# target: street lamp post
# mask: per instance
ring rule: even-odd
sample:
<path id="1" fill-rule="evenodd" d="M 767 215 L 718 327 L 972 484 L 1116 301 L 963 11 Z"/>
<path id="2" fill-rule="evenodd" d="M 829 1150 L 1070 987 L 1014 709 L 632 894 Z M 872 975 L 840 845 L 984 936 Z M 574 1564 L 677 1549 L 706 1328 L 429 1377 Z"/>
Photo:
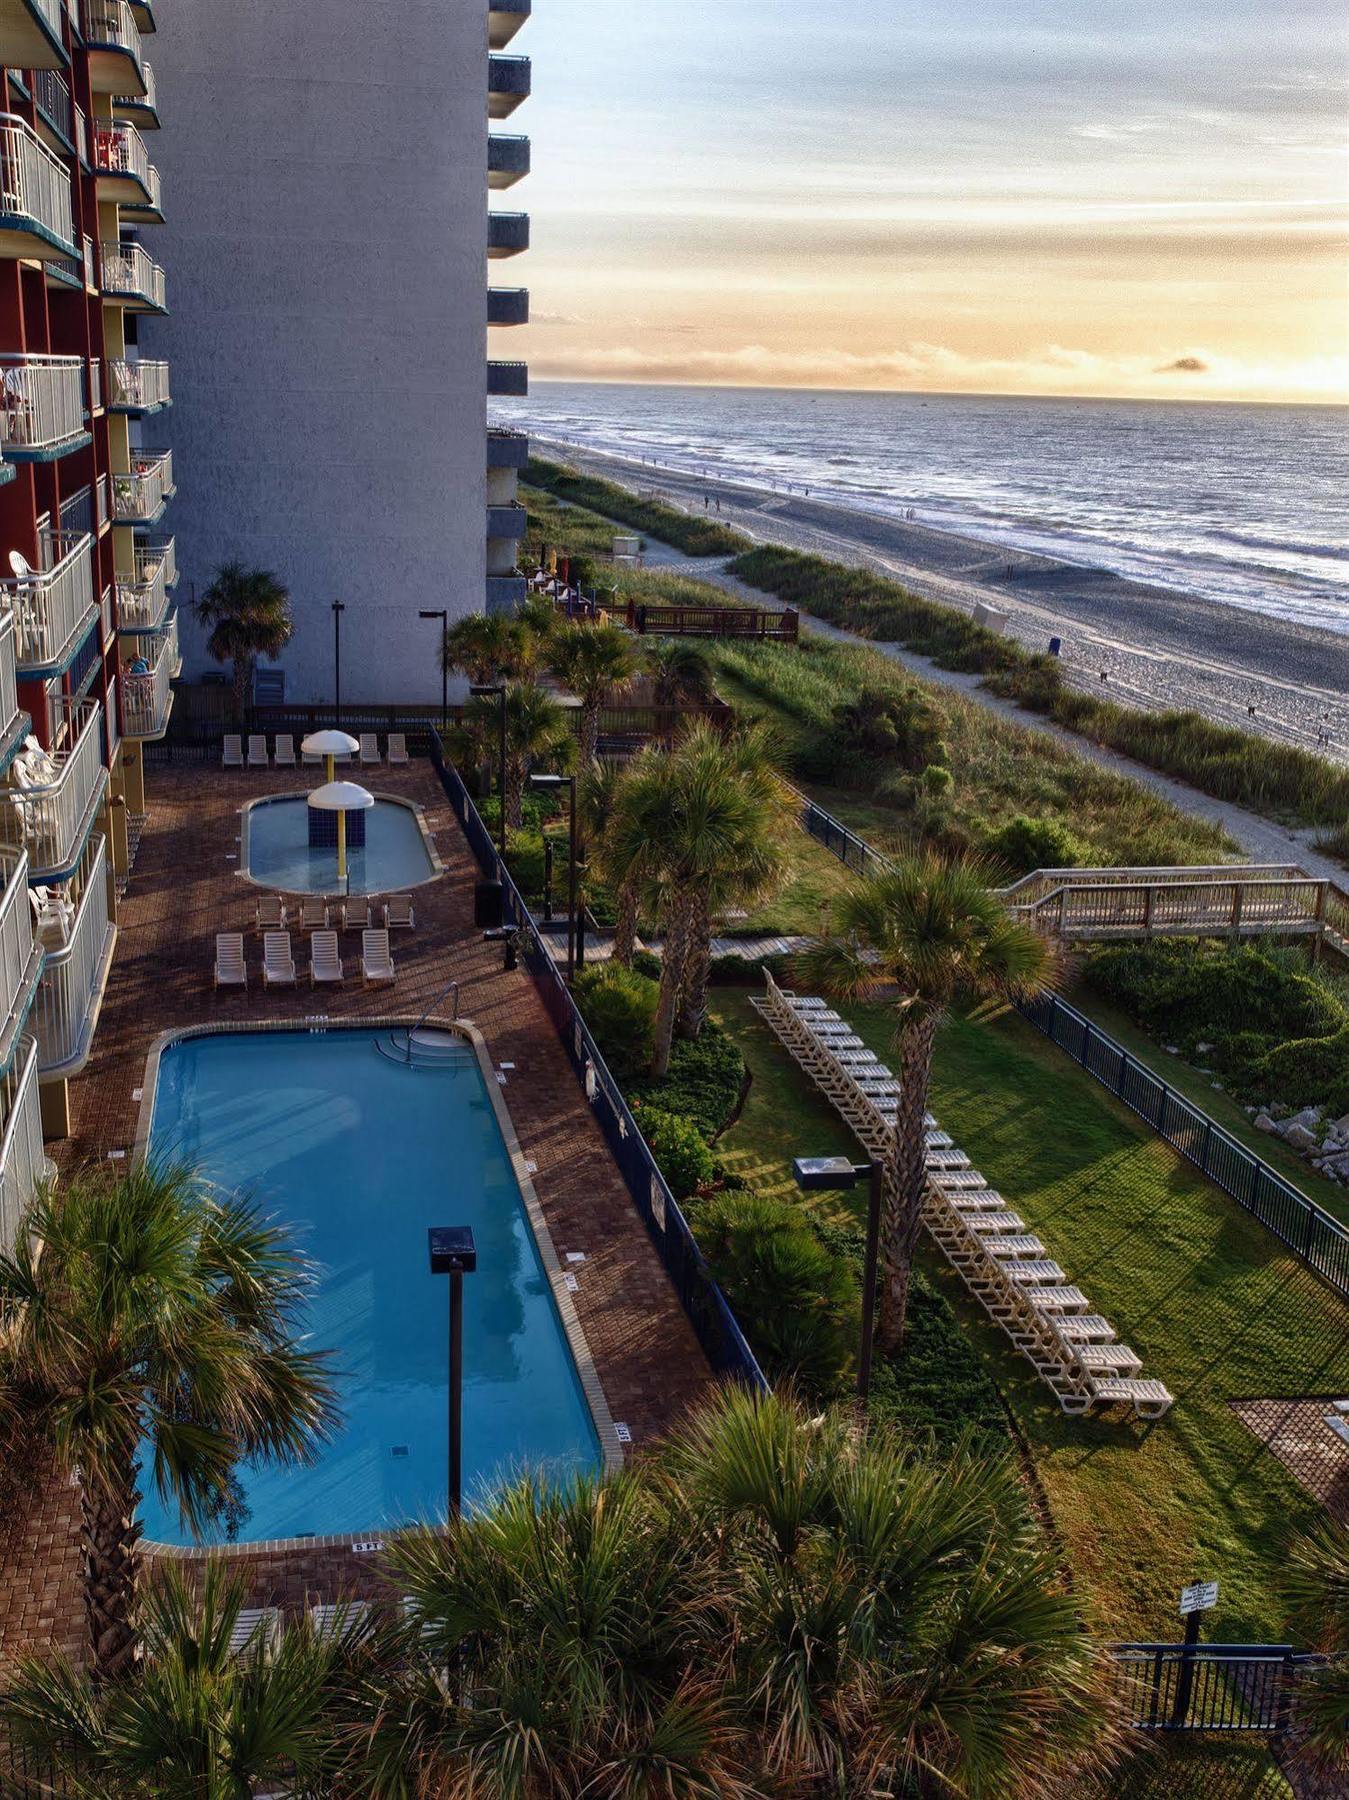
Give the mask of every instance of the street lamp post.
<path id="1" fill-rule="evenodd" d="M 333 601 L 332 606 L 334 621 L 335 685 L 335 701 L 334 722 L 336 726 L 340 726 L 341 716 L 341 677 L 340 644 L 341 616 L 347 608 L 341 601 Z"/>
<path id="2" fill-rule="evenodd" d="M 544 871 L 543 916 L 544 923 L 551 923 L 553 919 L 552 890 L 553 870 L 553 843 L 550 837 L 544 836 Z"/>
<path id="3" fill-rule="evenodd" d="M 504 867 L 507 849 L 506 790 L 507 716 L 507 683 L 493 683 L 471 684 L 470 694 L 476 697 L 498 696 L 499 701 L 499 779 L 500 797 L 499 852 Z"/>
<path id="4" fill-rule="evenodd" d="M 449 1332 L 448 1467 L 448 1502 L 451 1513 L 456 1519 L 460 1515 L 462 1502 L 462 1388 L 463 1382 L 462 1337 L 463 1275 L 476 1271 L 477 1257 L 472 1231 L 469 1227 L 443 1227 L 428 1229 L 428 1250 L 431 1275 L 449 1274 L 450 1280 Z"/>
<path id="5" fill-rule="evenodd" d="M 448 634 L 448 609 L 433 610 L 419 610 L 419 618 L 426 621 L 438 620 L 441 626 L 440 641 L 440 655 L 442 679 L 442 703 L 441 724 L 442 732 L 448 725 L 448 665 L 445 654 L 445 640 Z"/>
<path id="6" fill-rule="evenodd" d="M 571 984 L 579 967 L 583 966 L 584 952 L 582 914 L 578 907 L 578 875 L 579 865 L 577 787 L 576 776 L 539 773 L 530 776 L 530 785 L 536 788 L 553 790 L 566 786 L 569 791 L 569 868 L 568 897 L 569 915 L 567 968 L 567 982 Z"/>
<path id="7" fill-rule="evenodd" d="M 863 1316 L 857 1387 L 863 1409 L 867 1406 L 871 1381 L 878 1272 L 879 1234 L 884 1182 L 884 1165 L 878 1158 L 856 1165 L 847 1157 L 794 1158 L 793 1171 L 797 1184 L 804 1191 L 833 1191 L 851 1188 L 862 1181 L 868 1182 L 869 1194 L 863 1292 Z"/>

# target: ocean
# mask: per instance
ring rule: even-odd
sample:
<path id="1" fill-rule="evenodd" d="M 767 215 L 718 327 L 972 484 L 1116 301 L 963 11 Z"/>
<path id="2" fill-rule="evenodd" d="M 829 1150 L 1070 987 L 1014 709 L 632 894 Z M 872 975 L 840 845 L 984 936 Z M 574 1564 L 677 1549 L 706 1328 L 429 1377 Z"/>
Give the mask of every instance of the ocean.
<path id="1" fill-rule="evenodd" d="M 493 403 L 495 419 L 594 450 L 795 491 L 988 541 L 1111 571 L 1216 601 L 1349 634 L 1349 541 L 1345 502 L 1349 491 L 1349 408 L 1158 403 L 961 396 L 535 383 L 526 401 Z"/>

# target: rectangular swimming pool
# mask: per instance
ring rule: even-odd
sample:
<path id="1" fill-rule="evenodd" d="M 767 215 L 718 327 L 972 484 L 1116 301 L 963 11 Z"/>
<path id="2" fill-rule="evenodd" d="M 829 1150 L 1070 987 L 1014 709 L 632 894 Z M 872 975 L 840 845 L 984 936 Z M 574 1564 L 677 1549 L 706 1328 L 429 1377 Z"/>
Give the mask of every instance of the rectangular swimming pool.
<path id="1" fill-rule="evenodd" d="M 560 1478 L 602 1466 L 599 1440 L 482 1074 L 467 1039 L 453 1066 L 403 1067 L 378 1052 L 387 1031 L 333 1029 L 193 1035 L 168 1044 L 159 1060 L 149 1151 L 198 1163 L 218 1186 L 250 1194 L 266 1213 L 287 1223 L 320 1270 L 308 1323 L 311 1346 L 332 1350 L 345 1423 L 315 1465 L 298 1469 L 249 1466 L 240 1471 L 248 1513 L 236 1535 L 240 1542 L 373 1532 L 443 1517 L 446 1508 L 448 1280 L 428 1273 L 427 1227 L 468 1224 L 477 1240 L 478 1271 L 465 1280 L 463 1433 L 465 1502 L 523 1466 Z M 141 1517 L 146 1539 L 174 1546 L 197 1543 L 155 1493 L 147 1468 Z"/>

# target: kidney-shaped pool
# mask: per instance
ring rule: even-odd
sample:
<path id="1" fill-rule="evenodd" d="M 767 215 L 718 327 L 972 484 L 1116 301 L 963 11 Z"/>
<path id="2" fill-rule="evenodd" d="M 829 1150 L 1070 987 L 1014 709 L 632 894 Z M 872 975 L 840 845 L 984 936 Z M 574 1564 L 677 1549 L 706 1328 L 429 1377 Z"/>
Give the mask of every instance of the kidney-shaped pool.
<path id="1" fill-rule="evenodd" d="M 240 1472 L 246 1513 L 235 1534 L 239 1542 L 362 1534 L 442 1517 L 446 1509 L 448 1281 L 428 1271 L 427 1229 L 436 1225 L 470 1225 L 478 1251 L 477 1272 L 465 1279 L 463 1457 L 466 1502 L 524 1466 L 558 1479 L 603 1466 L 600 1442 L 524 1200 L 472 1044 L 442 1038 L 432 1066 L 407 1067 L 379 1052 L 389 1032 L 333 1029 L 194 1034 L 170 1042 L 160 1053 L 150 1129 L 149 1153 L 190 1159 L 223 1189 L 245 1191 L 270 1215 L 288 1223 L 319 1271 L 305 1323 L 312 1346 L 332 1351 L 344 1420 L 336 1436 L 308 1467 L 245 1466 Z M 155 1492 L 147 1460 L 141 1521 L 147 1539 L 176 1546 L 198 1543 Z"/>
<path id="2" fill-rule="evenodd" d="M 260 799 L 244 809 L 242 872 L 255 882 L 285 892 L 328 894 L 370 894 L 411 888 L 434 879 L 440 873 L 416 807 L 398 800 L 377 798 L 374 806 L 358 816 L 365 836 L 364 846 L 349 848 L 347 878 L 339 878 L 336 846 L 311 846 L 309 840 L 309 808 L 305 795 Z"/>

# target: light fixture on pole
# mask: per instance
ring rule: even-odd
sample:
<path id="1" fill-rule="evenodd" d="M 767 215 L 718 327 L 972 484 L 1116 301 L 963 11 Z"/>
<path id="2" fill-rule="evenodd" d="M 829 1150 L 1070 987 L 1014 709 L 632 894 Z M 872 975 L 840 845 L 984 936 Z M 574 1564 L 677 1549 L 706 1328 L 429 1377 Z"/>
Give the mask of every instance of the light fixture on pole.
<path id="1" fill-rule="evenodd" d="M 507 850 L 506 790 L 507 716 L 507 685 L 503 682 L 493 683 L 478 683 L 470 685 L 470 694 L 475 697 L 497 696 L 499 700 L 499 775 L 500 797 L 499 852 L 504 866 Z"/>
<path id="2" fill-rule="evenodd" d="M 455 1519 L 460 1515 L 462 1502 L 462 1396 L 463 1374 L 462 1339 L 463 1275 L 476 1271 L 477 1255 L 471 1228 L 465 1227 L 428 1228 L 428 1248 L 430 1271 L 433 1276 L 448 1274 L 450 1279 L 449 1331 L 448 1471 L 448 1505 Z"/>
<path id="3" fill-rule="evenodd" d="M 555 790 L 564 786 L 569 789 L 569 866 L 568 899 L 569 913 L 567 979 L 569 984 L 573 981 L 577 968 L 582 965 L 584 957 L 581 915 L 578 905 L 578 873 L 579 863 L 578 840 L 577 789 L 576 776 L 539 773 L 530 775 L 530 786 L 543 790 Z"/>
<path id="4" fill-rule="evenodd" d="M 445 640 L 448 634 L 448 609 L 424 609 L 419 611 L 419 618 L 425 621 L 439 621 L 441 626 L 440 643 L 440 655 L 442 679 L 442 701 L 441 724 L 442 732 L 448 725 L 448 666 L 445 653 Z"/>
<path id="5" fill-rule="evenodd" d="M 307 803 L 310 808 L 319 811 L 337 813 L 337 844 L 338 878 L 345 886 L 347 881 L 346 817 L 349 812 L 365 811 L 375 807 L 375 796 L 355 783 L 332 781 L 310 794 Z"/>
<path id="6" fill-rule="evenodd" d="M 879 1234 L 884 1182 L 884 1166 L 878 1159 L 855 1165 L 848 1157 L 794 1158 L 793 1173 L 798 1186 L 804 1191 L 833 1191 L 849 1189 L 864 1181 L 868 1183 L 869 1193 L 863 1295 L 862 1340 L 859 1354 L 858 1393 L 864 1409 L 868 1401 L 872 1370 L 878 1264 Z"/>
<path id="7" fill-rule="evenodd" d="M 358 740 L 338 730 L 321 730 L 310 734 L 303 739 L 300 746 L 302 755 L 322 755 L 326 762 L 326 779 L 330 784 L 335 778 L 335 760 L 337 756 L 349 757 L 357 753 L 359 747 Z"/>

